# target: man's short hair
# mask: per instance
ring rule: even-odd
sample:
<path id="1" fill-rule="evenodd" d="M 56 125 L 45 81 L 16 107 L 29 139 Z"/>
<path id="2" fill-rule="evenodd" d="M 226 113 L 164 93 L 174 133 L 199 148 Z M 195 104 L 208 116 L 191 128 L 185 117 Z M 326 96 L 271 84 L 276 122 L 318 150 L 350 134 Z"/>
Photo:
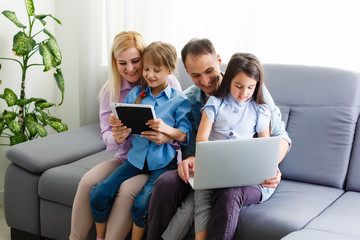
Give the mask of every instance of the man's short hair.
<path id="1" fill-rule="evenodd" d="M 184 66 L 186 67 L 185 64 L 186 58 L 189 54 L 195 56 L 197 56 L 207 54 L 211 54 L 215 56 L 216 58 L 216 52 L 214 46 L 210 40 L 205 38 L 201 39 L 195 38 L 193 38 L 184 46 L 181 52 L 181 55 Z"/>

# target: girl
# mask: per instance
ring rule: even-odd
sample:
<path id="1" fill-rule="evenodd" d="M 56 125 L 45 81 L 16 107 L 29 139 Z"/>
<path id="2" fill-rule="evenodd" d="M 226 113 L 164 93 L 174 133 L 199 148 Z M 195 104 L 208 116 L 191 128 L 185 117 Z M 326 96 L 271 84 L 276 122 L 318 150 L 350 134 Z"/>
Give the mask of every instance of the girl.
<path id="1" fill-rule="evenodd" d="M 127 160 L 127 152 L 130 146 L 129 139 L 125 141 L 118 137 L 127 134 L 127 129 L 122 126 L 112 114 L 109 103 L 114 102 L 124 102 L 125 98 L 133 87 L 140 84 L 140 78 L 142 75 L 142 55 L 145 49 L 146 45 L 144 37 L 140 34 L 134 31 L 124 31 L 115 36 L 111 50 L 111 67 L 110 78 L 104 85 L 99 93 L 100 107 L 100 124 L 101 130 L 100 137 L 106 145 L 106 151 L 112 151 L 117 150 L 116 155 L 111 159 L 103 162 L 97 165 L 87 172 L 82 178 L 78 186 L 74 201 L 72 212 L 71 229 L 70 240 L 86 240 L 90 229 L 94 221 L 92 215 L 90 207 L 89 197 L 92 187 L 105 178 L 124 162 Z M 107 239 L 125 239 L 132 227 L 132 219 L 130 209 L 133 204 L 135 195 L 139 193 L 148 178 L 148 174 L 142 174 L 129 179 L 122 184 L 114 200 L 110 215 L 107 222 L 106 235 Z M 151 131 L 151 134 L 145 135 L 145 137 L 160 144 L 174 141 L 169 136 L 159 132 Z M 181 91 L 180 85 L 176 78 L 172 76 L 168 76 L 167 81 L 171 87 Z"/>
<path id="2" fill-rule="evenodd" d="M 90 193 L 90 204 L 96 226 L 97 235 L 100 240 L 104 237 L 107 222 L 115 194 L 122 182 L 131 177 L 147 172 L 150 176 L 141 193 L 136 196 L 134 205 L 132 206 L 131 211 L 134 222 L 132 234 L 132 239 L 142 239 L 145 230 L 147 210 L 153 186 L 155 181 L 160 175 L 166 171 L 176 169 L 177 163 L 176 152 L 171 144 L 167 143 L 163 144 L 159 144 L 149 140 L 142 135 L 133 135 L 128 153 L 128 161 L 125 162 L 105 179 L 94 186 Z M 172 74 L 175 68 L 177 59 L 176 50 L 172 45 L 160 42 L 154 42 L 147 47 L 143 54 L 143 76 L 146 82 L 141 86 L 136 86 L 130 91 L 125 100 L 126 103 L 142 102 L 142 104 L 153 105 L 158 119 L 148 120 L 147 125 L 155 131 L 162 133 L 183 144 L 187 144 L 189 134 L 191 131 L 191 124 L 186 116 L 190 113 L 190 104 L 185 95 L 168 86 L 167 79 L 169 74 Z M 131 132 L 130 128 L 126 134 L 119 136 L 119 143 L 125 140 Z"/>
<path id="3" fill-rule="evenodd" d="M 262 88 L 263 84 L 263 71 L 260 63 L 256 57 L 251 54 L 245 53 L 236 53 L 231 58 L 228 65 L 221 85 L 214 95 L 209 98 L 203 110 L 202 117 L 197 135 L 196 142 L 221 140 L 243 138 L 252 138 L 255 133 L 260 137 L 270 137 L 270 111 L 263 98 Z M 216 191 L 222 191 L 222 189 L 217 189 L 213 190 L 196 190 L 194 195 L 195 207 L 195 225 L 196 239 L 205 239 L 207 226 L 211 215 L 211 206 L 212 194 Z M 257 203 L 261 200 L 261 194 L 262 190 L 260 186 L 242 186 L 244 187 L 228 188 L 235 190 L 229 193 L 243 196 L 241 200 L 243 200 L 236 203 L 244 206 Z M 232 239 L 235 232 L 235 228 L 229 228 L 230 232 L 228 236 L 221 236 L 222 239 Z M 237 219 L 239 211 L 232 216 L 228 217 Z"/>

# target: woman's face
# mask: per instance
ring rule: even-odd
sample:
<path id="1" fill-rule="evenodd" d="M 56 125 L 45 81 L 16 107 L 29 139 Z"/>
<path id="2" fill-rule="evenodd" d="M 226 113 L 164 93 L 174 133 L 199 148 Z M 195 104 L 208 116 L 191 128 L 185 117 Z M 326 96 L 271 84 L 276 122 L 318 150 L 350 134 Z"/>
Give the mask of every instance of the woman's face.
<path id="1" fill-rule="evenodd" d="M 142 60 L 141 55 L 137 48 L 133 47 L 129 48 L 124 51 L 120 52 L 116 58 L 116 62 L 118 71 L 120 75 L 131 83 L 136 83 L 139 79 L 141 75 L 141 68 Z"/>
<path id="2" fill-rule="evenodd" d="M 230 92 L 232 96 L 236 101 L 240 102 L 244 102 L 251 98 L 255 90 L 257 81 L 254 79 L 250 77 L 243 72 L 239 72 L 239 73 L 235 75 L 231 82 Z"/>

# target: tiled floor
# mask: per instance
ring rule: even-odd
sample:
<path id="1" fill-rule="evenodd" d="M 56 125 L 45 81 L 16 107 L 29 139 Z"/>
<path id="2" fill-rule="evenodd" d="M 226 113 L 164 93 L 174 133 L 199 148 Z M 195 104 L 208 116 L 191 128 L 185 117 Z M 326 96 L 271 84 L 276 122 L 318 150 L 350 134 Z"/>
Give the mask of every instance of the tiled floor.
<path id="1" fill-rule="evenodd" d="M 4 208 L 3 203 L 0 203 L 0 240 L 10 240 L 10 230 L 6 223 L 4 215 Z"/>

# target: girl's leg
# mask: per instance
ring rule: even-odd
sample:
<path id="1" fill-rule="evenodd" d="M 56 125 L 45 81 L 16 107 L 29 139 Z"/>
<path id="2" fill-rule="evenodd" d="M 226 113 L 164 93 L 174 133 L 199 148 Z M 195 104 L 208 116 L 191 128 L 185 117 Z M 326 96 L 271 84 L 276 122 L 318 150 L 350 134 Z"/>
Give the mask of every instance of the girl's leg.
<path id="1" fill-rule="evenodd" d="M 210 221 L 209 221 L 207 233 L 207 239 L 233 239 L 237 225 L 238 221 L 239 213 L 243 206 L 245 206 L 258 203 L 261 197 L 261 191 L 259 186 L 255 185 L 253 186 L 248 186 L 228 188 L 217 189 L 214 191 L 213 204 L 213 209 Z"/>
<path id="2" fill-rule="evenodd" d="M 208 223 L 210 219 L 212 207 L 212 204 L 213 190 L 196 190 L 194 194 L 195 212 L 195 227 L 196 239 L 205 239 L 206 235 L 206 230 L 208 226 Z"/>
<path id="3" fill-rule="evenodd" d="M 174 214 L 176 213 L 177 209 L 185 198 L 191 188 L 189 184 L 186 184 L 178 175 L 178 170 L 172 170 L 174 171 L 169 171 L 161 175 L 155 183 L 152 196 L 150 201 L 148 219 L 147 240 L 156 240 L 161 239 L 161 236 L 167 227 Z"/>
<path id="4" fill-rule="evenodd" d="M 184 239 L 191 228 L 193 224 L 194 220 L 194 190 L 190 189 L 188 194 L 184 201 L 182 203 L 180 207 L 178 207 L 176 212 L 172 218 L 168 226 L 165 231 L 162 235 L 161 237 L 165 240 L 179 240 Z"/>
<path id="5" fill-rule="evenodd" d="M 132 165 L 132 164 L 126 161 L 105 179 L 93 187 L 90 193 L 90 205 L 93 215 L 95 222 L 99 223 L 103 223 L 107 221 L 110 214 L 115 196 L 116 193 L 123 181 L 124 181 L 134 176 L 142 173 L 143 172 Z"/>
<path id="6" fill-rule="evenodd" d="M 97 165 L 87 172 L 82 178 L 80 182 L 75 196 L 72 210 L 71 223 L 71 231 L 69 239 L 72 240 L 86 240 L 89 231 L 93 223 L 93 219 L 91 211 L 90 204 L 89 200 L 92 187 L 112 173 L 116 169 L 123 163 L 118 158 L 113 158 Z"/>
<path id="7" fill-rule="evenodd" d="M 131 214 L 131 207 L 133 206 L 135 197 L 142 190 L 144 185 L 148 179 L 148 174 L 142 174 L 133 177 L 127 180 L 122 183 L 114 201 L 107 224 L 105 239 L 108 240 L 122 240 L 126 238 L 131 229 L 133 222 Z"/>

